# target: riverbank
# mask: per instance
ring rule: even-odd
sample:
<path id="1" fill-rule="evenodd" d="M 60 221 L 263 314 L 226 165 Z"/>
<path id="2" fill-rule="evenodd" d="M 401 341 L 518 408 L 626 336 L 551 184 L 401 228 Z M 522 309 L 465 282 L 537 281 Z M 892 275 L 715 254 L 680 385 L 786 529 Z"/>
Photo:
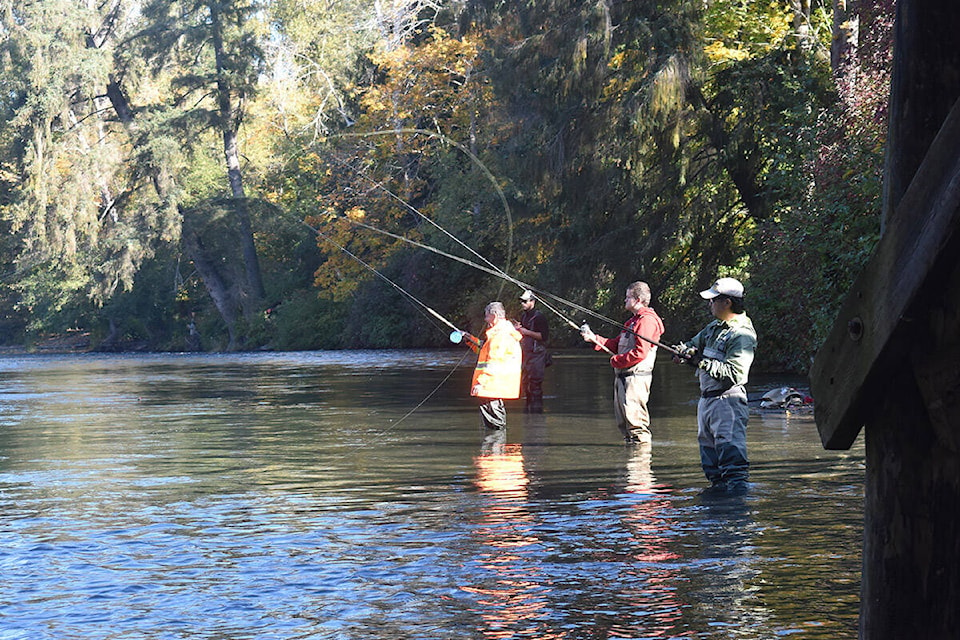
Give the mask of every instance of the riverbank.
<path id="1" fill-rule="evenodd" d="M 0 345 L 0 355 L 23 355 L 37 353 L 83 353 L 91 350 L 91 342 L 90 333 L 85 331 L 69 331 L 63 334 L 45 336 L 39 339 L 35 343 L 28 345 Z"/>
<path id="2" fill-rule="evenodd" d="M 143 353 L 154 352 L 147 341 L 131 341 L 114 343 L 112 348 L 105 348 L 105 344 L 94 345 L 89 332 L 85 331 L 69 331 L 63 334 L 45 336 L 30 344 L 24 345 L 0 345 L 0 355 L 58 354 L 100 352 L 122 352 Z"/>

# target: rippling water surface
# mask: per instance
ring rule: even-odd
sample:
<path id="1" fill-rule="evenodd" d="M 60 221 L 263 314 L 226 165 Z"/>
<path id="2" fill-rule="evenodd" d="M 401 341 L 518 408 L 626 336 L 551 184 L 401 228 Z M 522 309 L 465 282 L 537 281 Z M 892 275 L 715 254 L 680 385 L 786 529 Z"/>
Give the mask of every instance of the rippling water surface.
<path id="1" fill-rule="evenodd" d="M 754 412 L 749 429 L 753 486 L 743 500 L 703 497 L 695 435 L 696 383 L 688 369 L 663 361 L 657 367 L 652 402 L 654 441 L 651 449 L 625 449 L 612 422 L 610 375 L 604 358 L 583 352 L 561 353 L 548 371 L 546 415 L 524 416 L 518 403 L 509 404 L 506 436 L 492 438 L 479 429 L 475 406 L 467 394 L 472 364 L 457 351 L 433 352 L 329 352 L 249 355 L 37 356 L 0 358 L 0 572 L 0 639 L 49 639 L 540 638 L 836 639 L 856 637 L 863 482 L 862 442 L 848 452 L 823 451 L 811 415 Z M 750 396 L 789 381 L 760 378 Z"/>

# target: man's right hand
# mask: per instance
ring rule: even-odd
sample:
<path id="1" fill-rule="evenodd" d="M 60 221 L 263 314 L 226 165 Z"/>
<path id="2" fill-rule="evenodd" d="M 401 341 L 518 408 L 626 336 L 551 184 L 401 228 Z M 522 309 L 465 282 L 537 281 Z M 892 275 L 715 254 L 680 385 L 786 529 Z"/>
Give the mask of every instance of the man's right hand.
<path id="1" fill-rule="evenodd" d="M 673 362 L 680 364 L 689 364 L 692 366 L 696 366 L 702 358 L 698 353 L 696 348 L 687 346 L 681 343 L 672 346 L 672 349 L 676 352 L 673 357 Z"/>

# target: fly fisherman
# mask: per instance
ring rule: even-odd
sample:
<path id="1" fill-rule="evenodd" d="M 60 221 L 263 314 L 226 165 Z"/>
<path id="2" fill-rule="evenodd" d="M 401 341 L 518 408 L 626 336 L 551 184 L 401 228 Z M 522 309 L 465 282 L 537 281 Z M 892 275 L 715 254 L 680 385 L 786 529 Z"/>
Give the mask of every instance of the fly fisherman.
<path id="1" fill-rule="evenodd" d="M 697 410 L 698 436 L 702 468 L 713 490 L 734 493 L 746 490 L 749 467 L 747 452 L 746 429 L 748 418 L 748 403 L 745 389 L 757 342 L 757 336 L 751 320 L 744 311 L 744 288 L 737 279 L 720 277 L 710 289 L 701 292 L 700 296 L 708 301 L 714 320 L 690 340 L 674 347 L 681 354 L 673 357 L 674 362 L 690 364 L 696 368 L 701 392 Z"/>
<path id="2" fill-rule="evenodd" d="M 471 395 L 482 399 L 479 409 L 481 425 L 489 429 L 501 430 L 506 428 L 506 411 L 503 400 L 519 398 L 522 357 L 520 343 L 522 336 L 506 318 L 504 306 L 501 302 L 491 302 L 484 308 L 486 328 L 485 339 L 479 347 L 479 340 L 471 335 L 465 336 L 468 344 L 474 351 L 478 351 L 478 362 L 472 378 Z"/>
<path id="3" fill-rule="evenodd" d="M 534 308 L 536 300 L 535 294 L 529 290 L 524 290 L 520 297 L 521 308 L 523 312 L 519 321 L 513 325 L 523 337 L 521 343 L 523 358 L 521 380 L 521 389 L 525 398 L 525 413 L 543 413 L 543 395 L 542 386 L 545 372 L 547 352 L 545 344 L 549 337 L 549 324 L 544 314 Z"/>
<path id="4" fill-rule="evenodd" d="M 593 333 L 587 325 L 581 326 L 581 334 L 585 341 L 595 343 L 595 350 L 605 350 L 614 354 L 609 361 L 615 372 L 614 387 L 614 406 L 617 425 L 627 444 L 651 444 L 650 419 L 647 404 L 649 398 L 657 347 L 639 336 L 655 341 L 659 340 L 664 331 L 662 320 L 650 306 L 651 292 L 647 283 L 638 280 L 627 287 L 624 304 L 624 308 L 633 314 L 618 337 L 608 339 Z"/>

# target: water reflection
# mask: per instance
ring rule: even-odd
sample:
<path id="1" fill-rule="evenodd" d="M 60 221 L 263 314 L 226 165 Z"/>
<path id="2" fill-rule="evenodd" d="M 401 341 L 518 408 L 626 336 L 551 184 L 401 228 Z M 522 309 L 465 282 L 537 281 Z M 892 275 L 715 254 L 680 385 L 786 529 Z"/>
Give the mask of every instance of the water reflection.
<path id="1" fill-rule="evenodd" d="M 543 587 L 544 579 L 536 563 L 526 556 L 536 552 L 541 541 L 536 532 L 536 519 L 527 506 L 529 477 L 524 467 L 523 448 L 522 444 L 506 444 L 506 433 L 502 430 L 485 435 L 480 455 L 474 458 L 476 469 L 476 487 L 480 494 L 479 515 L 474 532 L 479 544 L 478 567 L 486 579 L 479 583 L 461 586 L 464 591 L 477 596 L 477 606 L 474 610 L 482 620 L 481 636 L 487 638 L 503 638 L 524 637 L 549 639 L 562 637 L 550 630 L 547 621 L 548 604 Z"/>
<path id="2" fill-rule="evenodd" d="M 650 493 L 653 488 L 654 479 L 651 467 L 652 455 L 652 446 L 649 442 L 629 447 L 630 454 L 626 463 L 627 483 L 625 488 L 626 492 L 642 494 Z"/>
<path id="3" fill-rule="evenodd" d="M 625 448 L 611 421 L 606 363 L 588 356 L 559 356 L 547 382 L 547 414 L 526 415 L 510 406 L 507 432 L 477 432 L 474 407 L 465 396 L 471 371 L 457 353 L 382 353 L 0 359 L 0 521 L 6 541 L 0 557 L 3 638 L 39 640 L 131 638 L 349 638 L 765 638 L 787 636 L 829 640 L 856 635 L 863 450 L 823 452 L 810 416 L 773 414 L 751 417 L 752 490 L 746 497 L 718 500 L 703 494 L 695 436 L 695 381 L 670 372 L 657 379 L 652 400 L 654 446 Z"/>
<path id="4" fill-rule="evenodd" d="M 669 496 L 670 489 L 663 485 L 656 485 L 651 465 L 653 452 L 650 444 L 629 446 L 626 462 L 626 482 L 624 488 L 627 507 L 622 513 L 621 524 L 628 535 L 625 539 L 626 567 L 624 584 L 633 586 L 618 595 L 624 606 L 634 609 L 630 616 L 611 617 L 604 637 L 628 637 L 640 627 L 648 637 L 671 637 L 682 619 L 683 611 L 689 605 L 678 598 L 676 586 L 681 577 L 682 557 L 673 549 L 672 540 L 680 522 L 674 505 Z"/>
<path id="5" fill-rule="evenodd" d="M 750 629 L 765 628 L 768 622 L 768 613 L 758 595 L 757 583 L 761 577 L 760 562 L 752 543 L 756 528 L 745 495 L 718 494 L 704 489 L 698 500 L 701 510 L 701 525 L 698 529 L 700 561 L 695 575 L 690 577 L 693 584 L 700 584 L 702 597 L 695 606 L 701 609 L 700 615 L 711 618 L 712 627 L 719 630 L 728 638 L 753 638 L 756 634 Z"/>

